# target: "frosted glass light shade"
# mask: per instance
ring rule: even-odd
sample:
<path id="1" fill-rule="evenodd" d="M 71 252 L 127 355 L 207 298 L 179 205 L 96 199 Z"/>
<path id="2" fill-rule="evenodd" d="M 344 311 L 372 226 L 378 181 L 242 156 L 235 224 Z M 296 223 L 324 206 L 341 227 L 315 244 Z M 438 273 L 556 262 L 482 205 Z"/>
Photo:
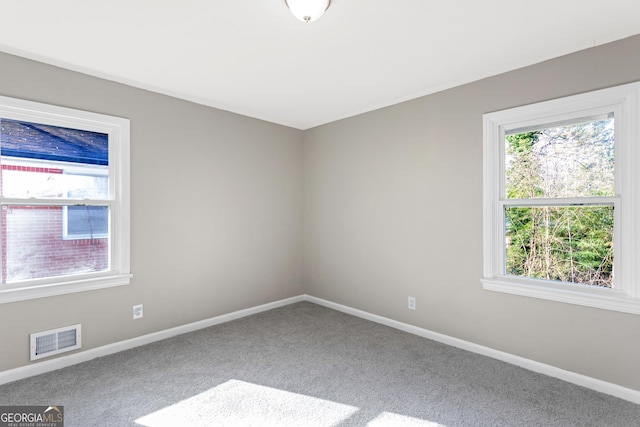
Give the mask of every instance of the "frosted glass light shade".
<path id="1" fill-rule="evenodd" d="M 285 0 L 285 2 L 295 17 L 305 22 L 310 22 L 318 19 L 328 8 L 331 3 L 331 0 Z"/>

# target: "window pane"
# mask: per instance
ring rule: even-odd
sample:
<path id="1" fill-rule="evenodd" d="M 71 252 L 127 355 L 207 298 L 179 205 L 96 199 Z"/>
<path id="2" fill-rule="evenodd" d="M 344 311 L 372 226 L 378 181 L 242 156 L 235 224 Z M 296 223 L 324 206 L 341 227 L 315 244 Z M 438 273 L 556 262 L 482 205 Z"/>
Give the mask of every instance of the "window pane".
<path id="1" fill-rule="evenodd" d="M 613 287 L 613 248 L 614 210 L 612 206 L 545 206 L 543 207 L 505 207 L 506 249 L 506 274 L 510 275 L 572 283 L 608 287 Z"/>
<path id="2" fill-rule="evenodd" d="M 508 135 L 505 139 L 505 183 L 506 197 L 512 199 L 537 198 L 583 197 L 614 196 L 614 119 L 611 114 L 603 117 L 567 124 L 558 124 Z"/>
<path id="3" fill-rule="evenodd" d="M 1 119 L 0 124 L 1 130 L 0 134 L 2 162 L 2 196 L 21 198 L 106 198 L 108 194 L 108 138 L 107 134 L 20 121 Z"/>
<path id="4" fill-rule="evenodd" d="M 106 237 L 108 233 L 109 218 L 108 217 L 109 211 L 108 206 L 68 206 L 66 209 L 66 221 L 67 227 L 65 236 L 68 238 L 81 238 Z"/>
<path id="5" fill-rule="evenodd" d="M 71 240 L 63 240 L 63 207 L 57 206 L 2 206 L 2 250 L 5 261 L 2 267 L 3 283 L 10 283 L 30 279 L 104 271 L 109 270 L 109 237 L 99 237 Z"/>
<path id="6" fill-rule="evenodd" d="M 78 129 L 67 128 L 36 123 L 12 120 L 3 118 L 0 122 L 0 130 L 1 152 L 2 156 L 36 159 L 108 166 L 108 134 L 101 133 Z"/>
<path id="7" fill-rule="evenodd" d="M 2 173 L 2 196 L 20 198 L 51 198 L 106 199 L 108 195 L 108 186 L 107 167 L 87 167 L 83 175 L 75 174 L 65 169 L 70 165 L 61 163 L 56 164 L 50 163 L 45 168 L 41 165 L 22 161 L 20 165 L 8 158 L 3 158 Z"/>

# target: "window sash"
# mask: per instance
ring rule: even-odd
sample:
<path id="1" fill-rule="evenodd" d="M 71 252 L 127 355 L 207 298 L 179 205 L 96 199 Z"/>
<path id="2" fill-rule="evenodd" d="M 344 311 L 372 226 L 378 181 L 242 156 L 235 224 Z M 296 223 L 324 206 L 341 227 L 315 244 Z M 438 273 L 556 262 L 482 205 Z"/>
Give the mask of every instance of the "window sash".
<path id="1" fill-rule="evenodd" d="M 615 197 L 603 197 L 601 198 L 589 198 L 588 200 L 576 199 L 527 199 L 507 200 L 499 201 L 497 205 L 500 214 L 496 216 L 495 230 L 497 230 L 501 233 L 500 238 L 496 239 L 496 252 L 494 272 L 494 276 L 502 278 L 518 278 L 519 276 L 510 275 L 506 274 L 506 235 L 505 208 L 512 207 L 559 207 L 602 206 L 613 206 L 614 210 L 614 236 L 619 236 L 620 230 L 620 199 Z M 562 286 L 567 285 L 572 286 L 576 285 L 585 286 L 590 286 L 568 282 L 547 281 L 545 282 L 557 284 Z M 614 239 L 614 255 L 617 259 L 619 248 L 617 242 L 620 239 Z M 614 281 L 613 289 L 619 290 L 624 288 L 624 285 Z M 614 278 L 616 273 L 618 262 L 614 262 Z M 543 280 L 541 279 L 531 279 L 523 276 L 522 279 L 528 280 Z"/>
<path id="2" fill-rule="evenodd" d="M 497 202 L 499 206 L 550 206 L 612 206 L 620 203 L 620 197 L 608 197 L 568 198 L 542 198 L 520 199 L 502 199 Z"/>

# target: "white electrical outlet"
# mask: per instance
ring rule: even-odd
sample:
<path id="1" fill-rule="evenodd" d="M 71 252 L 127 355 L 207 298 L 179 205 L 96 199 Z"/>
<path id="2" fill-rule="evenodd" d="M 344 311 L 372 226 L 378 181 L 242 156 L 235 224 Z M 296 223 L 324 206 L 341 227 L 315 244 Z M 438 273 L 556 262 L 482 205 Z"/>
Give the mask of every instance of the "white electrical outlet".
<path id="1" fill-rule="evenodd" d="M 141 304 L 139 305 L 137 305 L 133 306 L 133 319 L 139 319 L 143 318 L 143 305 Z"/>
<path id="2" fill-rule="evenodd" d="M 416 310 L 416 301 L 415 297 L 408 296 L 408 309 L 415 310 Z"/>

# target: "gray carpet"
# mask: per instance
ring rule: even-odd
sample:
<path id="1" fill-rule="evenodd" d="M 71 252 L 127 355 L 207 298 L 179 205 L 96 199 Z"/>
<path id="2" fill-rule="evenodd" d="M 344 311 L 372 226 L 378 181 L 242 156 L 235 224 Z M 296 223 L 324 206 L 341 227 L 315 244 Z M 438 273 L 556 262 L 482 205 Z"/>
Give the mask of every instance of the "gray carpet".
<path id="1" fill-rule="evenodd" d="M 307 302 L 302 302 L 94 360 L 54 372 L 0 386 L 0 405 L 65 405 L 65 427 L 112 426 L 180 427 L 201 426 L 584 426 L 640 426 L 640 406 L 482 356 L 454 348 Z"/>

